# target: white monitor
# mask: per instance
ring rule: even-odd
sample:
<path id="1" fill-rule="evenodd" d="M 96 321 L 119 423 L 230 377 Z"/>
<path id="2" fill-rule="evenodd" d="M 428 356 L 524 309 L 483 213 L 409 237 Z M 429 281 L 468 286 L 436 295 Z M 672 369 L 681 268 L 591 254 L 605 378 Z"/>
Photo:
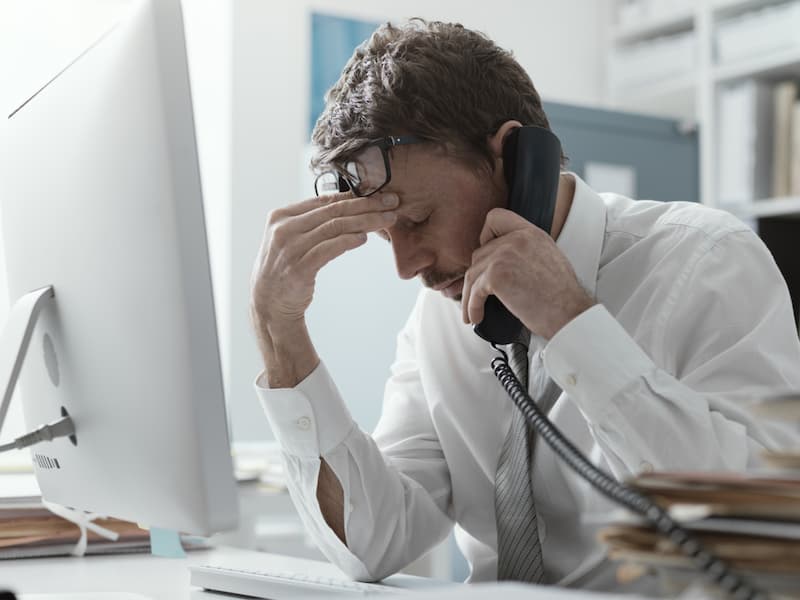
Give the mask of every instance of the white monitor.
<path id="1" fill-rule="evenodd" d="M 36 474 L 45 500 L 151 526 L 204 535 L 236 527 L 237 499 L 228 437 L 182 18 L 179 0 L 137 0 L 124 10 L 118 23 L 7 117 L 0 153 L 0 194 L 9 288 L 12 303 L 35 289 L 52 286 L 55 298 L 46 302 L 36 324 L 20 377 L 27 428 L 58 419 L 64 407 L 75 422 L 77 445 L 66 437 L 32 447 Z"/>

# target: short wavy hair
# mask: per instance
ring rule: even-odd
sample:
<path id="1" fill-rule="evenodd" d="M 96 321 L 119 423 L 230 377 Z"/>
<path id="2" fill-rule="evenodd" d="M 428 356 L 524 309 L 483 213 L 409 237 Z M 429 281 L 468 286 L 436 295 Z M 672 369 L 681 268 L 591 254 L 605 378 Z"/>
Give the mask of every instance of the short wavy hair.
<path id="1" fill-rule="evenodd" d="M 311 134 L 315 150 L 311 163 L 312 169 L 317 172 L 331 168 L 339 168 L 365 145 L 388 135 L 412 134 L 471 158 L 493 162 L 486 139 L 508 120 L 518 120 L 523 124 L 551 129 L 539 96 L 530 78 L 511 53 L 499 47 L 484 34 L 468 29 L 457 23 L 430 22 L 415 17 L 400 27 L 386 22 L 355 50 L 337 82 L 326 94 L 326 105 Z"/>

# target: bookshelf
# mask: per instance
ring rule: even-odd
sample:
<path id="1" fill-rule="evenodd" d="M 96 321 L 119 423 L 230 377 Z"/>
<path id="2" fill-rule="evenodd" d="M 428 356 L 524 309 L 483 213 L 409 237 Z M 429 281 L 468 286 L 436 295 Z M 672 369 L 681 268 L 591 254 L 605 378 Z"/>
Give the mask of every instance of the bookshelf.
<path id="1" fill-rule="evenodd" d="M 800 32 L 800 0 L 697 0 L 690 4 L 666 0 L 612 0 L 608 33 L 608 71 L 607 102 L 611 108 L 680 119 L 685 124 L 698 126 L 701 185 L 700 196 L 702 204 L 726 209 L 754 225 L 775 258 L 789 285 L 796 311 L 800 310 L 800 254 L 791 250 L 800 236 L 800 194 L 794 188 L 791 196 L 769 197 L 775 194 L 761 194 L 752 202 L 734 206 L 721 203 L 717 171 L 722 153 L 719 140 L 725 133 L 721 124 L 720 98 L 730 86 L 752 80 L 772 85 L 789 80 L 800 82 L 800 34 L 792 33 L 782 43 L 777 40 L 780 30 L 787 27 Z M 676 39 L 683 35 L 693 37 L 691 62 L 677 55 L 676 59 L 687 68 L 676 74 L 673 67 L 668 76 L 658 77 L 658 68 L 672 68 L 654 60 L 652 78 L 648 83 L 637 80 L 634 86 L 624 81 L 638 78 L 620 76 L 620 67 L 628 53 L 638 53 L 645 44 L 654 47 L 666 38 Z M 728 36 L 728 58 L 722 61 L 724 35 L 756 13 L 762 16 L 782 10 L 797 20 L 775 20 L 774 28 L 760 28 L 758 37 L 751 37 L 752 45 L 742 44 L 732 47 Z"/>

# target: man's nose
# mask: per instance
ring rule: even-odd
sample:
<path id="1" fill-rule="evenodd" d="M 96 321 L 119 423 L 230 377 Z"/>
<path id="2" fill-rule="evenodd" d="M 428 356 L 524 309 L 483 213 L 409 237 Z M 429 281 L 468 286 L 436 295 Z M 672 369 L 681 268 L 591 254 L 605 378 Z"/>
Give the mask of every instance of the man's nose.
<path id="1" fill-rule="evenodd" d="M 392 235 L 392 247 L 395 258 L 396 268 L 400 278 L 406 280 L 413 278 L 428 267 L 432 266 L 434 262 L 434 258 L 433 253 L 397 235 Z"/>

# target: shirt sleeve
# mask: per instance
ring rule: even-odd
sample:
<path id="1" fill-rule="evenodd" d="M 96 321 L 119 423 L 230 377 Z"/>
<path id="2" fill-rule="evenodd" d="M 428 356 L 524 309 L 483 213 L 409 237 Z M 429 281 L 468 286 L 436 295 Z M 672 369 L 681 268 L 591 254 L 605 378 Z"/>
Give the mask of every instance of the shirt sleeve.
<path id="1" fill-rule="evenodd" d="M 414 342 L 417 322 L 417 307 L 398 338 L 397 355 L 385 390 L 383 413 L 374 437 L 362 432 L 353 420 L 339 391 L 322 363 L 304 380 L 293 389 L 270 389 L 262 386 L 261 377 L 256 380 L 256 389 L 275 436 L 282 448 L 288 488 L 305 527 L 326 557 L 354 579 L 369 581 L 381 579 L 400 570 L 444 539 L 452 527 L 449 474 L 442 450 L 430 418 L 415 359 Z M 339 479 L 344 493 L 346 547 L 323 519 L 316 495 L 320 458 L 324 458 Z"/>
<path id="2" fill-rule="evenodd" d="M 600 304 L 579 315 L 552 338 L 543 352 L 547 371 L 582 411 L 615 476 L 623 478 L 644 470 L 742 470 L 759 465 L 762 449 L 800 446 L 800 435 L 784 424 L 758 420 L 748 409 L 748 405 L 769 395 L 800 389 L 800 348 L 787 287 L 768 250 L 753 232 L 735 231 L 701 246 L 673 272 L 663 269 L 661 286 L 648 289 L 644 297 L 630 298 L 631 303 L 652 310 L 646 344 L 642 346 L 636 341 L 637 328 L 628 331 Z"/>

